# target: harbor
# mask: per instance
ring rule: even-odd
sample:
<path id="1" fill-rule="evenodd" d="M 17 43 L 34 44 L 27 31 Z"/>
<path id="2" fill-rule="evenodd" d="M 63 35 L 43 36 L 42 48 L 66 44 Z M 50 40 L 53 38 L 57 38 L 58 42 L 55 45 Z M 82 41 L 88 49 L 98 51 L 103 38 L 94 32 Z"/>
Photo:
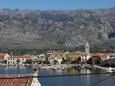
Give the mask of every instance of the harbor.
<path id="1" fill-rule="evenodd" d="M 114 83 L 115 76 L 114 75 L 112 76 L 108 79 L 108 75 L 109 76 L 113 73 L 106 73 L 102 70 L 98 69 L 85 69 L 81 68 L 83 69 L 75 68 L 67 68 L 69 69 L 59 70 L 51 70 L 53 69 L 45 70 L 40 70 L 38 76 L 39 76 L 39 80 L 41 84 L 41 85 L 46 86 L 114 86 L 113 82 Z M 97 82 L 101 82 L 100 83 L 96 85 L 93 84 L 97 83 Z M 106 79 L 102 82 L 99 81 L 104 80 L 102 79 Z"/>
<path id="2" fill-rule="evenodd" d="M 5 67 L 4 65 L 0 66 L 2 69 L 0 69 L 0 75 L 3 77 L 5 75 L 4 79 L 5 78 L 13 78 L 11 77 L 17 78 L 17 81 L 19 80 L 18 78 L 33 77 L 32 81 L 30 78 L 29 80 L 33 82 L 30 83 L 34 85 L 30 85 L 33 86 L 55 86 L 53 85 L 58 86 L 69 86 L 73 85 L 71 86 L 76 86 L 76 83 L 79 86 L 94 86 L 92 85 L 96 83 L 96 82 L 101 80 L 109 76 L 110 75 L 114 74 L 114 66 L 112 69 L 113 71 L 111 71 L 107 68 L 111 68 L 109 67 L 101 67 L 97 65 L 92 65 L 92 66 L 88 64 L 62 64 L 58 65 L 36 65 L 40 67 L 38 68 L 40 69 L 36 69 L 38 70 L 36 71 L 33 70 L 33 66 L 35 66 L 35 65 L 31 66 L 33 65 L 23 66 L 25 65 L 16 66 L 12 65 L 14 66 L 6 66 Z M 101 82 L 105 84 L 102 85 L 101 83 L 99 84 L 96 86 L 108 86 L 108 84 L 107 84 L 108 82 L 111 86 L 115 86 L 113 84 L 115 82 L 112 82 L 115 77 L 113 76 L 111 77 L 109 78 L 111 79 L 108 79 L 103 82 Z M 13 81 L 13 84 L 17 83 Z M 1 80 L 2 80 L 1 78 L 0 82 L 1 84 Z M 3 85 L 1 86 L 5 86 L 7 85 Z M 2 66 L 4 66 L 3 68 Z M 23 81 L 22 83 L 24 83 Z M 111 82 L 112 84 L 110 84 Z M 36 83 L 38 84 L 35 84 Z"/>

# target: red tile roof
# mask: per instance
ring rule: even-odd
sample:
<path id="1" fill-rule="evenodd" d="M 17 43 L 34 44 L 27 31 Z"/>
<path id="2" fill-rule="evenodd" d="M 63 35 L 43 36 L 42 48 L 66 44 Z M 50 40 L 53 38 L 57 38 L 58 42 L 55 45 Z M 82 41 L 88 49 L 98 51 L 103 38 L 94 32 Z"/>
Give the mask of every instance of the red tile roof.
<path id="1" fill-rule="evenodd" d="M 4 56 L 8 53 L 0 53 L 0 56 Z"/>
<path id="2" fill-rule="evenodd" d="M 0 75 L 0 86 L 31 86 L 31 85 L 33 78 L 31 77 L 27 77 L 27 78 L 24 76 L 20 76 L 19 78 L 19 75 Z"/>
<path id="3" fill-rule="evenodd" d="M 96 53 L 92 54 L 92 56 L 110 56 L 110 54 L 104 53 Z"/>
<path id="4" fill-rule="evenodd" d="M 87 53 L 82 53 L 83 57 L 84 56 L 90 55 Z"/>
<path id="5" fill-rule="evenodd" d="M 32 58 L 32 56 L 11 56 L 8 58 Z"/>

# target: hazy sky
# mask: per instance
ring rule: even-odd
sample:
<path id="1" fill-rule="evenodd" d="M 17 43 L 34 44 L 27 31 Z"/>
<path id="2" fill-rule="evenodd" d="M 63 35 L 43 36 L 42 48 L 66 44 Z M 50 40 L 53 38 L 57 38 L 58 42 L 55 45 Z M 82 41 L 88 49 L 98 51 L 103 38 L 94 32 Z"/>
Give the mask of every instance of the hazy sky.
<path id="1" fill-rule="evenodd" d="M 110 8 L 115 6 L 115 0 L 0 0 L 0 8 L 14 8 L 29 9 L 77 9 L 82 8 L 80 9 L 90 8 L 88 9 L 95 8 Z"/>

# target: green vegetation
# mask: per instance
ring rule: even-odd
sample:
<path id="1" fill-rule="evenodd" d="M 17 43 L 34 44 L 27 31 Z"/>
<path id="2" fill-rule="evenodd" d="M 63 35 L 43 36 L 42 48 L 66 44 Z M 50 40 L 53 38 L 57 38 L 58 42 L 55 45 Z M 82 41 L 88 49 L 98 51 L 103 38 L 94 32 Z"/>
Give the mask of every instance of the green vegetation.
<path id="1" fill-rule="evenodd" d="M 101 62 L 101 58 L 98 56 L 94 56 L 90 58 L 89 59 L 87 62 L 87 63 L 92 65 L 93 64 L 99 65 Z"/>
<path id="2" fill-rule="evenodd" d="M 50 64 L 50 62 L 47 57 L 43 63 L 46 64 Z"/>
<path id="3" fill-rule="evenodd" d="M 40 60 L 36 62 L 39 64 L 42 64 L 44 62 Z"/>
<path id="4" fill-rule="evenodd" d="M 66 61 L 63 57 L 61 63 L 61 64 L 65 64 Z"/>
<path id="5" fill-rule="evenodd" d="M 87 60 L 87 64 L 91 64 L 92 66 L 92 58 L 89 58 L 88 62 Z"/>
<path id="6" fill-rule="evenodd" d="M 20 60 L 21 59 L 17 59 L 17 64 L 19 64 Z"/>
<path id="7" fill-rule="evenodd" d="M 25 63 L 30 64 L 32 64 L 32 60 L 30 59 L 26 59 Z"/>
<path id="8" fill-rule="evenodd" d="M 54 65 L 58 63 L 58 61 L 54 59 Z"/>
<path id="9" fill-rule="evenodd" d="M 7 62 L 7 60 L 5 60 L 2 62 L 6 64 Z"/>

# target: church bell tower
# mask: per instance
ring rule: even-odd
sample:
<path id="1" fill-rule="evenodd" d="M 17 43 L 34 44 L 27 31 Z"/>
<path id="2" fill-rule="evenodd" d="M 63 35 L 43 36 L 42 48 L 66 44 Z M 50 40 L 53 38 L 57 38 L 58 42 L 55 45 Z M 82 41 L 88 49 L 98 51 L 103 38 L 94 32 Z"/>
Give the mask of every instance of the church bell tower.
<path id="1" fill-rule="evenodd" d="M 89 44 L 90 43 L 86 42 L 85 49 L 85 53 L 89 54 L 90 50 L 89 49 Z"/>

